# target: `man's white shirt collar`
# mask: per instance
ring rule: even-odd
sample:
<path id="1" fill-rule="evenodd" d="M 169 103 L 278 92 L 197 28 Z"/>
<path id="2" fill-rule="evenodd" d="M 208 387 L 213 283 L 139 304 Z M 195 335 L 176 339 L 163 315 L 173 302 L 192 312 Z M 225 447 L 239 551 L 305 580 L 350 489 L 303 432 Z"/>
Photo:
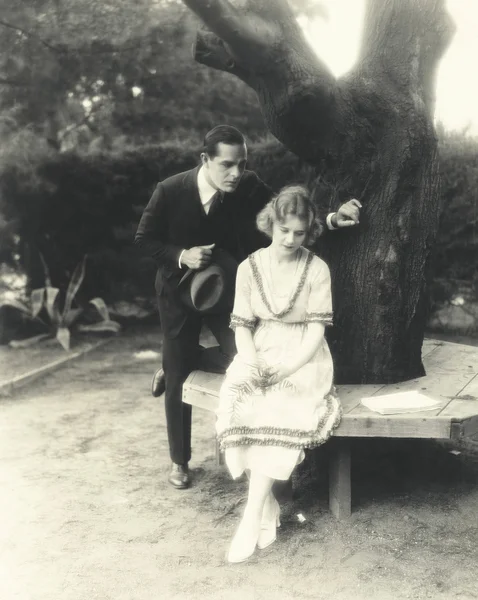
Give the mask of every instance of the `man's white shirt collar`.
<path id="1" fill-rule="evenodd" d="M 205 176 L 203 167 L 200 168 L 198 172 L 197 181 L 200 199 L 203 206 L 206 206 L 211 200 L 217 191 L 207 180 Z"/>

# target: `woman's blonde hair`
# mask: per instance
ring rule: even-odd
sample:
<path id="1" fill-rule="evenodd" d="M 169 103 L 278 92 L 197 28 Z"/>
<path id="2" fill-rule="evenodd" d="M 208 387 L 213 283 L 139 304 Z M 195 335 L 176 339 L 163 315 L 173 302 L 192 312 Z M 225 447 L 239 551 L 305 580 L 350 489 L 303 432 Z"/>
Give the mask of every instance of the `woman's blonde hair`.
<path id="1" fill-rule="evenodd" d="M 307 225 L 306 245 L 312 245 L 323 231 L 323 226 L 318 218 L 316 210 L 310 198 L 310 192 L 305 186 L 299 185 L 288 185 L 280 190 L 278 194 L 259 212 L 256 219 L 256 223 L 259 230 L 264 233 L 270 238 L 272 238 L 272 230 L 274 222 L 283 222 L 288 215 L 295 216 L 305 221 Z"/>

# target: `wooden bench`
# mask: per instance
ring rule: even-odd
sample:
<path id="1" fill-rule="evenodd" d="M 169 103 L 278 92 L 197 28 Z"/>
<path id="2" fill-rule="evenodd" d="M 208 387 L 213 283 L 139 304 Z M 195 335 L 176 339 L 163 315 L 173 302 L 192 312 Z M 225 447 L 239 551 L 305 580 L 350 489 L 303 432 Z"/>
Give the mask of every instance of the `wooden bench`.
<path id="1" fill-rule="evenodd" d="M 336 518 L 343 519 L 351 515 L 351 470 L 350 439 L 359 437 L 445 439 L 457 441 L 465 437 L 475 435 L 478 431 L 478 347 L 426 339 L 421 352 L 427 375 L 423 377 L 397 384 L 381 385 L 348 385 L 338 386 L 338 392 L 343 408 L 343 418 L 332 439 L 329 467 L 329 506 Z M 442 405 L 438 410 L 396 415 L 383 415 L 370 411 L 360 403 L 361 398 L 381 394 L 416 390 L 441 401 Z M 218 395 L 223 376 L 194 370 L 190 375 L 183 386 L 183 402 L 214 412 L 218 403 Z M 220 464 L 220 455 L 216 443 L 216 457 Z"/>

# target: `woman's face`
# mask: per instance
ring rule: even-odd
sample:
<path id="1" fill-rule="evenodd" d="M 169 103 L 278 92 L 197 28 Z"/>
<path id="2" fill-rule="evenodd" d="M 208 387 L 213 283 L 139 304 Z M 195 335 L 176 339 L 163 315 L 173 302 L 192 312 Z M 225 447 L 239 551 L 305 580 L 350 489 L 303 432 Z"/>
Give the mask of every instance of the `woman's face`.
<path id="1" fill-rule="evenodd" d="M 272 232 L 272 244 L 278 252 L 284 255 L 294 254 L 305 241 L 307 233 L 307 224 L 305 220 L 301 219 L 294 215 L 286 215 L 285 219 L 281 221 L 278 220 L 273 223 Z"/>

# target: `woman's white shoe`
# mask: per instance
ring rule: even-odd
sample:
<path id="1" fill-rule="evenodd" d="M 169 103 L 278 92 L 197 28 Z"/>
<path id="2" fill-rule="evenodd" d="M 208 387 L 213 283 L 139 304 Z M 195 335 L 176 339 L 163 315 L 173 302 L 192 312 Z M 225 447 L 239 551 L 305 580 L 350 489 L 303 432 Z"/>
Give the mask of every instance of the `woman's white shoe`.
<path id="1" fill-rule="evenodd" d="M 280 526 L 280 507 L 275 497 L 271 503 L 269 503 L 268 514 L 264 515 L 261 523 L 261 527 L 257 543 L 257 547 L 262 550 L 271 545 L 276 539 L 276 528 Z"/>
<path id="2" fill-rule="evenodd" d="M 253 555 L 257 544 L 260 530 L 260 523 L 256 526 L 250 525 L 242 519 L 236 532 L 232 540 L 227 556 L 227 561 L 230 563 L 238 563 L 243 562 Z"/>

